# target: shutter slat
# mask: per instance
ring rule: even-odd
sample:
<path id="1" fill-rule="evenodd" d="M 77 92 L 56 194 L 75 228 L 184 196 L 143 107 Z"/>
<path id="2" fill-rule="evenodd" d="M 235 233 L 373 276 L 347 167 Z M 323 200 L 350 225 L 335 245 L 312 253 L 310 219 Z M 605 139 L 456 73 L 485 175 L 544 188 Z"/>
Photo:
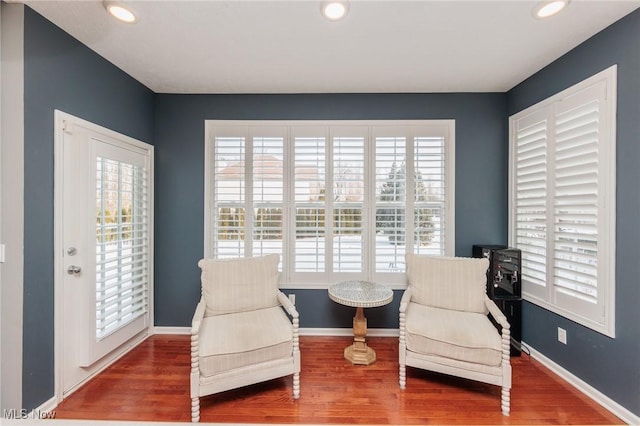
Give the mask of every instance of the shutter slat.
<path id="1" fill-rule="evenodd" d="M 127 312 L 126 317 L 118 316 L 113 318 L 108 321 L 100 321 L 100 328 L 104 331 L 103 338 L 104 338 L 114 333 L 119 329 L 127 325 L 145 314 L 144 309 L 140 309 Z"/>
<path id="2" fill-rule="evenodd" d="M 114 276 L 111 272 L 120 270 L 123 273 L 133 271 L 144 268 L 146 268 L 146 258 L 139 259 L 135 259 L 136 255 L 124 258 L 120 258 L 106 262 L 102 262 L 100 263 L 102 267 L 99 270 L 99 276 L 110 278 Z M 106 266 L 110 264 L 114 265 Z"/>
<path id="3" fill-rule="evenodd" d="M 135 304 L 129 304 L 126 308 L 119 311 L 115 310 L 104 316 L 97 319 L 96 323 L 104 332 L 107 335 L 126 325 L 134 319 L 146 314 L 146 305 L 143 301 Z"/>
<path id="4" fill-rule="evenodd" d="M 587 281 L 592 280 L 595 287 L 595 281 L 594 277 L 597 272 L 597 266 L 588 264 L 583 261 L 571 261 L 559 259 L 556 257 L 555 261 L 556 261 L 557 274 L 560 276 L 573 276 L 580 277 Z M 592 260 L 591 258 L 586 260 Z"/>
<path id="5" fill-rule="evenodd" d="M 119 274 L 115 276 L 99 281 L 96 288 L 97 294 L 102 293 L 108 293 L 111 289 L 121 287 L 123 290 L 127 288 L 132 284 L 129 283 L 136 283 L 133 285 L 143 285 L 147 277 L 146 267 L 140 269 L 134 273 L 129 274 L 127 273 Z M 126 275 L 130 275 L 124 280 L 121 279 L 126 276 Z M 142 280 L 142 283 L 139 282 Z"/>
<path id="6" fill-rule="evenodd" d="M 137 292 L 120 297 L 113 303 L 104 304 L 97 306 L 96 310 L 97 314 L 96 319 L 100 329 L 103 333 L 106 327 L 108 327 L 109 323 L 116 323 L 122 320 L 122 317 L 136 310 L 141 310 L 141 313 L 146 313 L 146 299 L 147 297 L 146 290 Z M 112 315 L 113 317 L 108 323 L 104 320 Z M 124 304 L 119 304 L 123 301 L 127 302 Z"/>
<path id="7" fill-rule="evenodd" d="M 98 258 L 104 259 L 96 264 L 100 266 L 113 261 L 110 256 L 116 254 L 120 253 L 123 249 L 114 244 L 112 249 L 107 249 L 110 244 L 101 242 L 97 245 L 96 250 L 97 251 L 96 256 Z M 146 237 L 142 237 L 137 239 L 131 240 L 126 240 L 126 242 L 131 242 L 135 241 L 139 243 L 127 245 L 125 249 L 132 253 L 135 253 L 141 249 L 147 247 L 148 242 Z"/>

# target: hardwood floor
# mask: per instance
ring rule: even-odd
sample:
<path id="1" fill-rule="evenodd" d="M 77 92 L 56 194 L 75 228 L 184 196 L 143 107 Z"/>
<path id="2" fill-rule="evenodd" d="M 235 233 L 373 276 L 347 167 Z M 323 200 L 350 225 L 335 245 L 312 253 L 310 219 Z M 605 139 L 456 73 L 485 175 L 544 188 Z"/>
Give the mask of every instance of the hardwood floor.
<path id="1" fill-rule="evenodd" d="M 301 397 L 298 401 L 292 399 L 292 378 L 288 377 L 201 398 L 201 422 L 230 423 L 348 424 L 624 424 L 618 418 L 586 397 L 528 356 L 512 357 L 513 375 L 511 414 L 508 418 L 500 414 L 500 391 L 498 387 L 409 368 L 407 374 L 407 389 L 401 392 L 398 383 L 398 338 L 370 338 L 367 343 L 376 350 L 378 360 L 371 366 L 354 366 L 343 359 L 342 350 L 352 340 L 345 337 L 318 337 L 302 336 L 301 341 Z M 189 375 L 190 367 L 189 336 L 157 335 L 151 337 L 62 402 L 55 410 L 57 419 L 92 419 L 185 422 L 190 421 Z"/>

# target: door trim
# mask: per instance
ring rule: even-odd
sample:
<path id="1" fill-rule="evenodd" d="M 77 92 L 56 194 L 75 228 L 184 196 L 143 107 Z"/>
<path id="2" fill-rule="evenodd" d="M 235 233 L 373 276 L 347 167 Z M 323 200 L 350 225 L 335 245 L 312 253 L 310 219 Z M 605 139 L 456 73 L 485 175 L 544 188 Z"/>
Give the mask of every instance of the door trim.
<path id="1" fill-rule="evenodd" d="M 54 117 L 54 331 L 54 369 L 55 373 L 54 382 L 56 405 L 89 380 L 94 377 L 153 333 L 154 315 L 153 278 L 154 240 L 154 150 L 152 146 L 122 134 L 58 110 L 54 110 Z M 64 173 L 64 134 L 74 126 L 79 126 L 114 139 L 122 140 L 124 146 L 148 150 L 150 163 L 149 178 L 150 185 L 149 198 L 149 209 L 151 213 L 149 217 L 149 257 L 151 264 L 149 272 L 148 304 L 149 324 L 147 330 L 135 336 L 109 354 L 92 365 L 93 372 L 80 383 L 70 388 L 65 396 L 62 377 L 62 356 L 63 352 L 62 339 L 63 316 L 60 308 L 63 301 L 63 286 L 65 275 L 65 264 L 63 239 L 64 225 L 63 217 Z"/>

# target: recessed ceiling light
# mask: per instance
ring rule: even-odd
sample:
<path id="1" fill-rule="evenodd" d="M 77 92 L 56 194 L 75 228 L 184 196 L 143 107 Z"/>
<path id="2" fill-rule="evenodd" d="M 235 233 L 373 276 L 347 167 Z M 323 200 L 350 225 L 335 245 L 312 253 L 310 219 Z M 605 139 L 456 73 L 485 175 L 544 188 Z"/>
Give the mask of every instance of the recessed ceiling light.
<path id="1" fill-rule="evenodd" d="M 534 16 L 541 19 L 550 17 L 557 14 L 567 6 L 570 0 L 552 0 L 548 1 L 544 1 L 538 4 L 534 9 Z"/>
<path id="2" fill-rule="evenodd" d="M 324 17 L 332 21 L 336 21 L 342 19 L 348 13 L 349 5 L 347 1 L 323 1 L 321 4 L 321 10 Z"/>
<path id="3" fill-rule="evenodd" d="M 114 17 L 119 20 L 123 22 L 130 23 L 134 23 L 138 20 L 136 16 L 129 6 L 122 2 L 116 1 L 104 1 L 104 6 L 109 13 Z"/>

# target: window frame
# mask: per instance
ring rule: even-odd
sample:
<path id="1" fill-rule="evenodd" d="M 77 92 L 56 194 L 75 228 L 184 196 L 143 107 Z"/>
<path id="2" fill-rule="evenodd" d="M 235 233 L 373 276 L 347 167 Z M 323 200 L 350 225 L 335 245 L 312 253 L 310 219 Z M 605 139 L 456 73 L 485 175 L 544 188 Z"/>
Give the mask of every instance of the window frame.
<path id="1" fill-rule="evenodd" d="M 617 66 L 614 65 L 548 98 L 509 117 L 509 245 L 516 247 L 516 228 L 517 224 L 516 197 L 517 193 L 516 182 L 517 151 L 515 145 L 518 133 L 518 121 L 529 119 L 531 124 L 546 119 L 545 142 L 546 151 L 545 192 L 545 211 L 546 215 L 545 236 L 545 285 L 530 283 L 523 278 L 522 293 L 523 299 L 607 336 L 615 338 L 615 315 L 616 215 L 616 130 Z M 556 154 L 556 120 L 561 113 L 558 109 L 563 103 L 578 98 L 603 101 L 598 105 L 599 136 L 597 140 L 598 158 L 597 201 L 595 205 L 597 209 L 597 296 L 595 305 L 590 309 L 576 296 L 568 296 L 559 291 L 554 283 L 554 260 L 556 225 L 555 219 L 558 205 L 554 203 L 556 184 L 555 166 Z M 603 93 L 591 98 L 585 95 L 590 91 Z M 523 263 L 526 256 L 523 251 Z"/>
<path id="2" fill-rule="evenodd" d="M 375 272 L 375 256 L 371 243 L 375 238 L 375 182 L 370 183 L 375 172 L 375 135 L 401 131 L 406 136 L 407 150 L 412 149 L 414 137 L 442 137 L 444 141 L 444 178 L 446 182 L 444 223 L 446 235 L 443 255 L 454 256 L 455 249 L 455 120 L 267 120 L 205 120 L 204 189 L 205 193 L 204 216 L 204 254 L 206 258 L 214 256 L 213 228 L 214 210 L 214 149 L 216 133 L 221 129 L 234 129 L 243 133 L 247 140 L 257 135 L 251 128 L 288 128 L 284 143 L 283 176 L 284 207 L 283 220 L 291 224 L 294 203 L 291 198 L 295 190 L 291 177 L 293 170 L 293 137 L 302 128 L 323 129 L 325 138 L 326 188 L 332 187 L 333 173 L 332 167 L 334 159 L 330 156 L 333 148 L 333 137 L 349 137 L 365 129 L 364 148 L 364 207 L 362 215 L 363 227 L 363 267 L 360 273 L 323 272 L 315 273 L 294 272 L 291 263 L 295 235 L 283 238 L 283 249 L 281 259 L 280 287 L 290 289 L 325 289 L 333 282 L 350 279 L 359 279 L 383 282 L 395 289 L 406 289 L 406 280 L 404 272 L 384 273 Z M 325 265 L 331 265 L 331 253 L 325 252 Z M 332 133 L 337 129 L 343 129 L 343 133 Z M 333 207 L 332 202 L 328 201 L 326 206 Z M 414 164 L 407 171 L 408 177 Z M 429 134 L 424 134 L 425 129 L 429 130 Z M 377 134 L 371 129 L 377 129 Z"/>

